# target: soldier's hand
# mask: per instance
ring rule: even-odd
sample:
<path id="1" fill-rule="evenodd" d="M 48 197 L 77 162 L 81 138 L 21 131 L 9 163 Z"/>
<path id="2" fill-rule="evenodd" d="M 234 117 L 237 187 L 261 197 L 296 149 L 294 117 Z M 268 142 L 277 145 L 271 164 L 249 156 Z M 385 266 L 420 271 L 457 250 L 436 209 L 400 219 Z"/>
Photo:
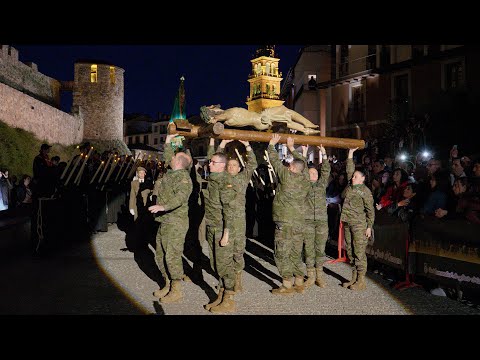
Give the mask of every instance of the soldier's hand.
<path id="1" fill-rule="evenodd" d="M 228 245 L 229 241 L 229 230 L 227 229 L 225 229 L 222 237 L 219 243 L 221 247 Z"/>
<path id="2" fill-rule="evenodd" d="M 367 228 L 365 234 L 367 238 L 370 238 L 372 233 L 372 229 L 371 228 Z"/>
<path id="3" fill-rule="evenodd" d="M 158 205 L 154 205 L 152 206 L 151 206 L 147 209 L 152 213 L 156 213 L 161 211 L 165 211 L 164 206 Z"/>
<path id="4" fill-rule="evenodd" d="M 239 140 L 239 142 L 240 142 L 247 147 L 250 146 L 249 141 Z"/>
<path id="5" fill-rule="evenodd" d="M 303 145 L 301 146 L 302 150 L 302 154 L 306 159 L 308 152 L 308 145 Z"/>
<path id="6" fill-rule="evenodd" d="M 276 145 L 280 140 L 280 135 L 278 134 L 273 134 L 271 140 L 269 142 L 270 145 Z"/>
<path id="7" fill-rule="evenodd" d="M 322 155 L 326 155 L 326 151 L 322 144 L 319 146 L 316 147 L 320 150 L 320 151 Z"/>
<path id="8" fill-rule="evenodd" d="M 228 139 L 230 140 L 223 139 L 225 140 L 222 140 L 219 146 L 222 148 L 225 148 L 226 144 L 230 143 L 231 142 L 235 140 L 233 139 Z"/>
<path id="9" fill-rule="evenodd" d="M 353 158 L 353 154 L 357 149 L 358 151 L 358 147 L 354 148 L 349 148 L 348 158 Z"/>
<path id="10" fill-rule="evenodd" d="M 171 134 L 169 134 L 166 136 L 165 143 L 170 143 L 173 138 L 179 135 L 175 133 Z"/>

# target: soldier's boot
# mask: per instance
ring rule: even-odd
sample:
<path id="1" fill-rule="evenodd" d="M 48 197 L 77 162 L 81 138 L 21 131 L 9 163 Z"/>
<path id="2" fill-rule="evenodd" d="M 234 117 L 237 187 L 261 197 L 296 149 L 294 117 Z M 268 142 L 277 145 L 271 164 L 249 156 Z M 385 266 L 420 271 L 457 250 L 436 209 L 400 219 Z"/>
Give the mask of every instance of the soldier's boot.
<path id="1" fill-rule="evenodd" d="M 302 276 L 295 276 L 294 288 L 297 293 L 303 294 L 305 291 L 304 281 L 304 277 Z"/>
<path id="2" fill-rule="evenodd" d="M 328 285 L 327 284 L 325 280 L 325 274 L 323 270 L 323 267 L 317 267 L 316 270 L 316 277 L 315 284 L 320 287 L 323 288 L 324 288 Z"/>
<path id="3" fill-rule="evenodd" d="M 363 273 L 359 273 L 358 276 L 357 281 L 352 285 L 350 287 L 351 290 L 364 290 L 366 289 L 366 285 L 365 274 Z"/>
<path id="4" fill-rule="evenodd" d="M 169 279 L 166 279 L 166 283 L 164 287 L 156 290 L 153 293 L 154 296 L 158 298 L 162 298 L 167 295 L 170 290 L 170 283 L 171 283 Z"/>
<path id="5" fill-rule="evenodd" d="M 214 307 L 221 303 L 222 299 L 223 299 L 224 289 L 225 288 L 220 288 L 218 294 L 217 298 L 212 302 L 208 304 L 204 305 L 204 308 L 208 311 L 213 307 Z"/>
<path id="6" fill-rule="evenodd" d="M 182 287 L 181 280 L 173 280 L 171 286 L 170 292 L 164 297 L 159 300 L 163 303 L 171 303 L 179 301 L 183 298 Z"/>
<path id="7" fill-rule="evenodd" d="M 242 272 L 237 272 L 235 276 L 235 280 L 234 289 L 235 293 L 238 293 L 243 292 L 242 276 Z"/>
<path id="8" fill-rule="evenodd" d="M 352 285 L 357 281 L 357 271 L 356 267 L 353 267 L 352 274 L 352 280 L 350 282 L 346 282 L 341 285 L 345 288 L 347 288 Z"/>
<path id="9" fill-rule="evenodd" d="M 313 268 L 307 268 L 307 279 L 304 283 L 304 287 L 307 288 L 311 286 L 315 283 L 315 269 Z"/>
<path id="10" fill-rule="evenodd" d="M 235 302 L 233 298 L 235 293 L 235 291 L 231 290 L 225 290 L 224 293 L 223 298 L 221 303 L 216 306 L 212 307 L 209 312 L 216 313 L 232 313 L 236 311 L 236 306 Z"/>
<path id="11" fill-rule="evenodd" d="M 295 289 L 293 288 L 292 283 L 290 280 L 286 280 L 284 278 L 281 286 L 277 288 L 272 290 L 272 294 L 279 295 L 288 295 L 293 294 L 295 293 Z"/>

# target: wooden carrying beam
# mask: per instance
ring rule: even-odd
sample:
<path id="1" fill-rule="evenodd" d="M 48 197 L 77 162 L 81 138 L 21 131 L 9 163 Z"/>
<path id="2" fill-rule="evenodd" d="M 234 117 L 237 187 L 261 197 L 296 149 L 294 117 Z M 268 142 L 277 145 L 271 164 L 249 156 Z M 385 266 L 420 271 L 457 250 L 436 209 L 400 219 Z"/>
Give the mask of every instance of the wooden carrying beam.
<path id="1" fill-rule="evenodd" d="M 176 121 L 168 125 L 168 134 L 174 133 L 186 137 L 213 137 L 228 140 L 241 140 L 253 142 L 268 142 L 271 140 L 273 133 L 258 131 L 231 129 L 225 129 L 223 124 L 219 122 L 212 124 L 206 124 L 206 126 L 201 126 L 188 124 L 188 128 L 184 121 L 184 123 L 177 125 Z M 304 135 L 290 134 L 280 134 L 280 143 L 286 143 L 288 137 L 292 137 L 297 145 L 305 145 L 318 146 L 322 145 L 326 147 L 347 149 L 352 148 L 357 148 L 362 149 L 366 146 L 364 140 L 345 138 L 324 137 L 313 135 L 308 136 Z"/>

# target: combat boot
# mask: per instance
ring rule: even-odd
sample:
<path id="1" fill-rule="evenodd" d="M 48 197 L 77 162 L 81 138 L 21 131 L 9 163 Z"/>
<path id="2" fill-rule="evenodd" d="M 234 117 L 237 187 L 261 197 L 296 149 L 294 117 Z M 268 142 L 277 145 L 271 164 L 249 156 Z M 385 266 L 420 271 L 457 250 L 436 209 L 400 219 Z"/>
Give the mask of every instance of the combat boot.
<path id="1" fill-rule="evenodd" d="M 225 290 L 224 293 L 222 301 L 219 305 L 215 306 L 210 309 L 210 312 L 215 313 L 230 313 L 235 312 L 236 308 L 236 305 L 233 298 L 235 293 L 233 290 Z"/>
<path id="2" fill-rule="evenodd" d="M 290 280 L 286 280 L 284 279 L 282 284 L 281 286 L 277 288 L 272 290 L 272 294 L 281 295 L 288 295 L 293 294 L 295 293 L 295 289 L 293 288 L 292 283 Z"/>
<path id="3" fill-rule="evenodd" d="M 315 283 L 315 269 L 313 268 L 307 268 L 307 279 L 304 284 L 305 288 L 307 288 L 311 286 Z"/>
<path id="4" fill-rule="evenodd" d="M 357 281 L 352 285 L 350 287 L 351 290 L 365 290 L 366 288 L 365 274 L 364 273 L 360 273 L 359 272 Z"/>
<path id="5" fill-rule="evenodd" d="M 211 308 L 216 306 L 221 303 L 223 296 L 224 292 L 224 288 L 220 288 L 218 294 L 217 298 L 211 303 L 204 305 L 204 308 L 209 311 Z"/>
<path id="6" fill-rule="evenodd" d="M 237 272 L 236 275 L 234 289 L 235 293 L 238 293 L 243 292 L 242 276 L 242 272 Z"/>
<path id="7" fill-rule="evenodd" d="M 301 294 L 303 294 L 305 290 L 304 283 L 304 277 L 302 276 L 296 276 L 295 278 L 294 287 L 295 291 Z"/>
<path id="8" fill-rule="evenodd" d="M 181 280 L 173 280 L 171 286 L 170 292 L 164 297 L 159 300 L 163 303 L 171 303 L 179 301 L 183 298 Z"/>
<path id="9" fill-rule="evenodd" d="M 355 266 L 354 265 L 352 272 L 352 280 L 350 282 L 346 282 L 341 285 L 345 288 L 347 288 L 352 285 L 357 281 L 357 270 Z"/>
<path id="10" fill-rule="evenodd" d="M 162 298 L 167 295 L 170 290 L 170 280 L 168 279 L 166 279 L 166 283 L 164 287 L 156 290 L 154 291 L 153 295 L 158 298 Z"/>
<path id="11" fill-rule="evenodd" d="M 327 285 L 326 280 L 325 282 L 323 267 L 317 267 L 316 270 L 316 279 L 315 284 L 320 287 L 324 289 Z"/>

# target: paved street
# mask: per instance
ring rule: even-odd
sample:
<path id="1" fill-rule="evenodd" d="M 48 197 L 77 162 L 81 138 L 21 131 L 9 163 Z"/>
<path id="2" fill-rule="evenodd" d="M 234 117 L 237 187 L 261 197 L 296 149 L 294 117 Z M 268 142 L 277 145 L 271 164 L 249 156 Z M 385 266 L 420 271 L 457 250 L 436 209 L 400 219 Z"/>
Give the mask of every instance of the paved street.
<path id="1" fill-rule="evenodd" d="M 5 261 L 0 266 L 0 286 L 3 295 L 0 299 L 0 315 L 21 314 L 61 314 L 130 315 L 153 314 L 214 316 L 202 307 L 216 296 L 213 288 L 215 281 L 212 275 L 206 271 L 208 260 L 206 254 L 202 260 L 202 277 L 191 274 L 191 261 L 185 260 L 186 273 L 191 275 L 192 281 L 183 282 L 184 298 L 180 303 L 160 304 L 152 293 L 158 286 L 154 280 L 158 275 L 152 249 L 135 254 L 126 249 L 124 232 L 117 229 L 116 225 L 109 225 L 109 231 L 95 235 L 90 243 L 75 244 L 64 250 L 36 258 L 27 255 Z M 449 298 L 434 296 L 422 288 L 413 288 L 401 291 L 391 288 L 388 281 L 377 274 L 368 273 L 367 291 L 357 292 L 342 288 L 340 283 L 351 275 L 350 267 L 344 263 L 326 264 L 328 287 L 324 289 L 314 286 L 306 290 L 305 294 L 296 294 L 292 296 L 275 296 L 270 293 L 271 287 L 277 287 L 281 281 L 274 263 L 272 250 L 255 240 L 248 240 L 244 278 L 244 292 L 234 297 L 237 303 L 237 314 L 242 315 L 426 315 L 452 314 L 461 315 L 480 314 L 480 310 Z M 204 245 L 204 255 L 208 251 Z"/>

